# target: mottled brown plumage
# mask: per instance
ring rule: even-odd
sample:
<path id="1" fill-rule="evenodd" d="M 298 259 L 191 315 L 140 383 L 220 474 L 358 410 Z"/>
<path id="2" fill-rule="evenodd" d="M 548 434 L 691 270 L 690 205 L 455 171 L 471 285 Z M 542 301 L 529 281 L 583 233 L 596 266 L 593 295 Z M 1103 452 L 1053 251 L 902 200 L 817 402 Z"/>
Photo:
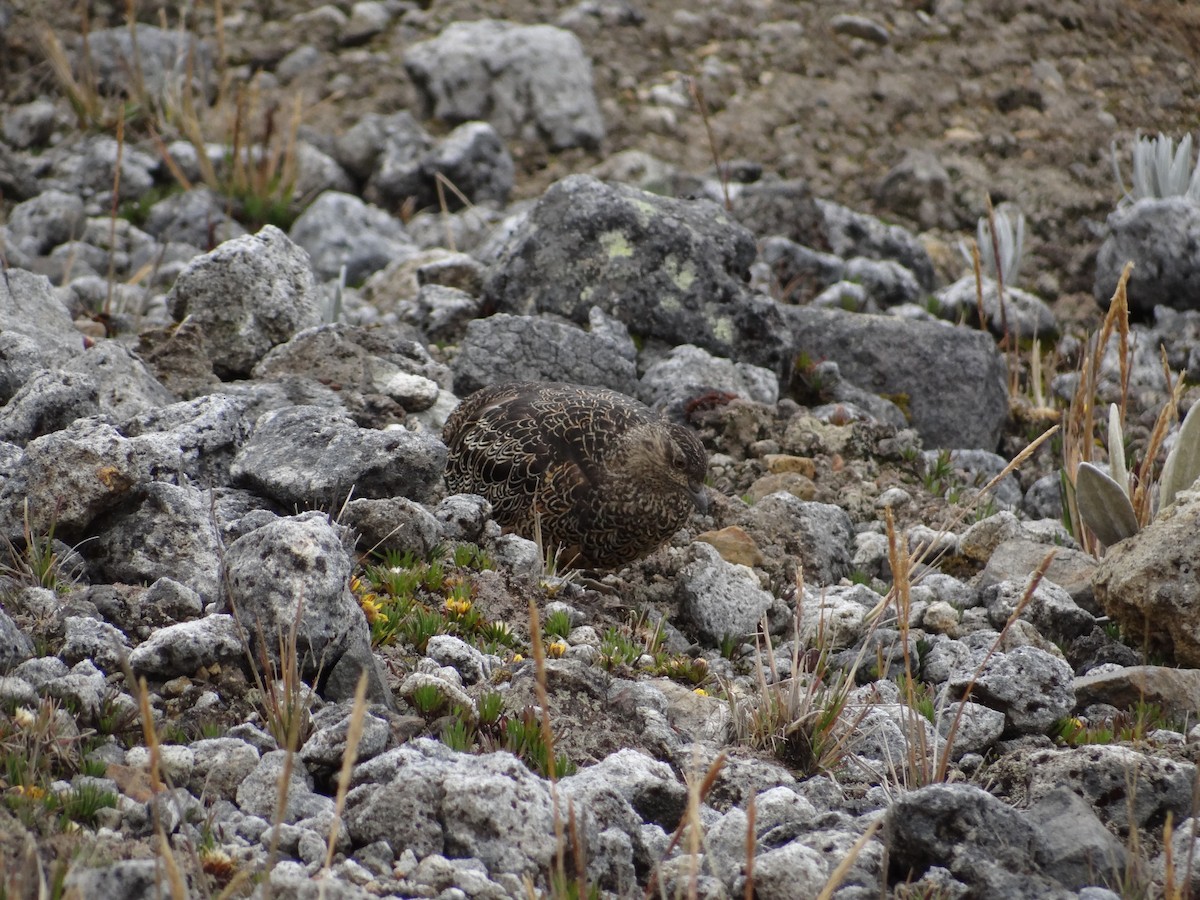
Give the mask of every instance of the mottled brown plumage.
<path id="1" fill-rule="evenodd" d="M 562 562 L 587 568 L 615 568 L 654 551 L 681 527 L 695 508 L 708 508 L 703 485 L 708 457 L 697 435 L 682 426 L 668 423 L 636 400 L 611 390 L 549 382 L 512 382 L 486 387 L 464 399 L 443 428 L 443 439 L 449 449 L 446 480 L 451 491 L 483 495 L 492 503 L 494 518 L 508 529 L 532 539 L 539 524 L 544 547 L 563 548 Z"/>

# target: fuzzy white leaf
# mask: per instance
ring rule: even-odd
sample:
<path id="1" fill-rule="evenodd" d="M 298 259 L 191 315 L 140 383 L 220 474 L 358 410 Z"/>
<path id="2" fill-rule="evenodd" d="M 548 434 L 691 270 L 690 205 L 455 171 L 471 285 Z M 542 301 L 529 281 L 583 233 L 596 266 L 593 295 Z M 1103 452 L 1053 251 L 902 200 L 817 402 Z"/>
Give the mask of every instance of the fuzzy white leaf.
<path id="1" fill-rule="evenodd" d="M 1129 497 L 1129 478 L 1127 469 L 1125 465 L 1125 452 L 1119 407 L 1115 404 L 1110 404 L 1108 427 L 1108 444 L 1109 466 L 1112 479 L 1122 488 L 1127 498 Z"/>
<path id="2" fill-rule="evenodd" d="M 1200 476 L 1200 403 L 1195 403 L 1185 417 L 1174 445 L 1165 462 L 1159 485 L 1159 500 L 1158 507 L 1160 511 L 1170 505 L 1179 491 L 1190 488 Z"/>
<path id="3" fill-rule="evenodd" d="M 1106 547 L 1138 533 L 1139 527 L 1133 507 L 1121 486 L 1099 467 L 1087 462 L 1079 463 L 1076 475 L 1076 499 L 1080 517 Z"/>

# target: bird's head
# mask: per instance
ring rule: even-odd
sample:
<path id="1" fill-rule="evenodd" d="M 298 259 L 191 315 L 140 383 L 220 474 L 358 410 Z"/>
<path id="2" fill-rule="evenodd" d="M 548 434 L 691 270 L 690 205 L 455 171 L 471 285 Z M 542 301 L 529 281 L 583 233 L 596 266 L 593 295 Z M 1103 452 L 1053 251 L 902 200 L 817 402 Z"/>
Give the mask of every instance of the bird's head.
<path id="1" fill-rule="evenodd" d="M 708 466 L 708 455 L 701 441 L 694 432 L 677 424 L 655 424 L 630 431 L 624 464 L 635 477 L 645 479 L 648 484 L 670 487 L 688 494 L 701 514 L 706 514 L 709 504 L 708 495 L 704 483 Z"/>

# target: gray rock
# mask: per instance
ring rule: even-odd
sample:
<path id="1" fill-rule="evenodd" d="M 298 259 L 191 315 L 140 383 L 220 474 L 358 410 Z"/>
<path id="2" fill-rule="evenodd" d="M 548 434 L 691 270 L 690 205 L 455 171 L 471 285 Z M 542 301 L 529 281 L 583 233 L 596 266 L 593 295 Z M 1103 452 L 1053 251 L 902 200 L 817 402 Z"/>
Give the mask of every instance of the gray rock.
<path id="1" fill-rule="evenodd" d="M 1040 633 L 1053 639 L 1066 641 L 1090 633 L 1096 625 L 1096 617 L 1078 606 L 1066 590 L 1048 580 L 1042 580 L 1026 602 L 1021 617 L 1033 623 Z M 1028 577 L 1018 580 L 1009 580 L 981 589 L 980 597 L 987 610 L 992 627 L 1001 629 L 1028 592 Z"/>
<path id="2" fill-rule="evenodd" d="M 789 900 L 796 897 L 817 896 L 828 881 L 830 867 L 824 854 L 799 842 L 793 842 L 779 848 L 771 850 L 756 856 L 754 864 L 754 896 L 763 900 Z"/>
<path id="3" fill-rule="evenodd" d="M 995 336 L 1003 337 L 1006 331 L 1020 341 L 1036 338 L 1045 341 L 1054 339 L 1059 333 L 1058 323 L 1049 305 L 1035 295 L 1014 286 L 1005 285 L 1002 305 L 996 281 L 985 277 L 982 292 L 984 313 L 988 330 Z M 940 317 L 952 322 L 964 321 L 979 327 L 978 291 L 974 275 L 968 275 L 937 291 L 934 295 L 939 305 L 938 313 Z"/>
<path id="4" fill-rule="evenodd" d="M 71 665 L 86 659 L 93 661 L 103 672 L 110 674 L 119 674 L 130 649 L 127 641 L 122 631 L 107 623 L 91 618 L 70 615 L 64 619 L 65 633 L 64 643 L 58 655 Z"/>
<path id="5" fill-rule="evenodd" d="M 37 348 L 57 364 L 83 350 L 82 336 L 74 326 L 65 306 L 47 278 L 21 269 L 11 268 L 6 270 L 0 291 L 0 333 L 13 332 L 31 339 Z"/>
<path id="6" fill-rule="evenodd" d="M 1046 570 L 1045 579 L 1066 590 L 1076 604 L 1090 613 L 1099 614 L 1091 583 L 1098 564 L 1096 558 L 1077 549 L 1052 545 L 1022 537 L 1018 537 L 1000 543 L 991 554 L 977 584 L 981 590 L 1003 581 L 1024 577 L 1035 570 L 1050 552 L 1054 551 L 1054 558 Z"/>
<path id="7" fill-rule="evenodd" d="M 478 650 L 459 638 L 449 635 L 443 634 L 431 636 L 427 642 L 425 655 L 440 665 L 453 667 L 459 674 L 465 684 L 477 684 L 489 675 L 491 666 L 487 657 Z"/>
<path id="8" fill-rule="evenodd" d="M 103 709 L 107 687 L 104 674 L 89 660 L 85 659 L 75 664 L 65 675 L 49 679 L 40 689 L 46 695 L 67 703 L 75 710 L 74 714 L 84 723 L 96 724 Z"/>
<path id="9" fill-rule="evenodd" d="M 1085 801 L 1066 786 L 1050 790 L 1029 808 L 1028 815 L 1040 835 L 1036 850 L 1039 864 L 1059 882 L 1071 889 L 1078 889 L 1098 883 L 1117 884 L 1126 870 L 1127 852 L 1121 841 L 1107 829 Z"/>
<path id="10" fill-rule="evenodd" d="M 384 173 L 391 180 L 405 177 L 404 172 L 412 179 L 405 195 L 413 195 L 419 188 L 419 162 L 434 144 L 434 139 L 414 119 L 410 113 L 405 110 L 386 116 L 368 113 L 334 141 L 334 154 L 339 163 L 355 178 L 365 182 L 375 174 Z M 368 183 L 367 196 L 370 200 L 378 192 Z"/>
<path id="11" fill-rule="evenodd" d="M 444 825 L 445 851 L 453 856 L 472 857 L 481 860 L 491 874 L 506 873 L 533 876 L 551 863 L 555 853 L 554 826 L 554 806 L 547 782 L 536 776 L 517 758 L 508 753 L 498 752 L 479 756 L 462 756 L 440 779 L 442 792 L 441 814 Z M 584 840 L 589 836 L 588 817 L 580 813 L 578 817 L 578 831 Z"/>
<path id="12" fill-rule="evenodd" d="M 51 361 L 50 355 L 44 353 L 32 339 L 16 332 L 7 330 L 0 333 L 0 401 L 6 404 L 19 389 L 32 377 L 50 367 Z"/>
<path id="13" fill-rule="evenodd" d="M 327 772 L 339 770 L 348 748 L 348 741 L 351 713 L 347 713 L 338 721 L 331 725 L 317 729 L 305 742 L 300 751 L 300 758 L 311 771 L 323 770 Z M 356 745 L 356 759 L 365 761 L 376 756 L 384 750 L 390 734 L 388 722 L 367 712 L 363 717 L 361 736 Z"/>
<path id="14" fill-rule="evenodd" d="M 412 553 L 423 559 L 444 539 L 442 526 L 436 517 L 420 504 L 402 497 L 376 499 L 361 498 L 352 500 L 343 506 L 339 518 L 340 523 L 354 530 L 359 535 L 358 548 L 363 551 Z"/>
<path id="15" fill-rule="evenodd" d="M 455 393 L 464 397 L 489 384 L 514 380 L 547 380 L 606 387 L 628 394 L 637 391 L 637 377 L 635 363 L 625 355 L 625 347 L 605 335 L 586 332 L 574 326 L 538 317 L 498 314 L 470 322 L 452 365 Z"/>
<path id="16" fill-rule="evenodd" d="M 319 306 L 307 255 L 276 228 L 266 225 L 258 234 L 227 241 L 212 252 L 194 260 L 181 273 L 166 300 L 176 321 L 189 317 L 203 329 L 215 372 L 225 376 L 245 376 L 271 348 L 286 341 L 302 330 L 320 322 Z"/>
<path id="17" fill-rule="evenodd" d="M 591 66 L 578 39 L 568 31 L 545 25 L 527 26 L 492 20 L 452 23 L 435 39 L 408 46 L 404 63 L 433 117 L 455 124 L 485 118 L 506 138 L 527 142 L 542 141 L 553 151 L 579 146 L 594 148 L 604 139 L 604 128 L 593 86 Z"/>
<path id="18" fill-rule="evenodd" d="M 1029 518 L 1038 518 L 1062 520 L 1061 476 L 1057 473 L 1050 473 L 1036 480 L 1025 493 L 1022 504 L 1022 508 Z"/>
<path id="19" fill-rule="evenodd" d="M 805 582 L 812 585 L 833 585 L 850 572 L 854 549 L 854 528 L 849 516 L 837 506 L 804 501 L 787 492 L 778 492 L 763 498 L 749 510 L 748 519 L 755 536 L 761 535 L 778 545 L 786 555 L 804 560 Z"/>
<path id="20" fill-rule="evenodd" d="M 783 237 L 765 237 L 760 243 L 759 258 L 770 274 L 770 286 L 772 295 L 787 303 L 807 303 L 825 289 L 843 282 L 846 274 L 846 262 L 833 253 L 822 252 Z"/>
<path id="21" fill-rule="evenodd" d="M 317 197 L 294 222 L 290 231 L 290 238 L 307 252 L 315 274 L 322 281 L 338 278 L 341 267 L 345 267 L 347 284 L 360 284 L 368 276 L 398 258 L 402 258 L 416 250 L 400 221 L 381 209 L 367 204 L 352 194 L 327 191 Z"/>
<path id="22" fill-rule="evenodd" d="M 963 665 L 955 666 L 946 681 L 952 696 L 962 696 L 968 686 L 973 684 L 972 699 L 1005 713 L 1010 728 L 1020 733 L 1044 733 L 1059 719 L 1069 714 L 1075 705 L 1072 670 L 1068 664 L 1043 650 L 1030 646 L 1022 646 L 1011 651 L 993 653 L 976 677 L 976 673 L 987 652 L 983 649 L 972 650 Z"/>
<path id="23" fill-rule="evenodd" d="M 816 204 L 824 219 L 824 234 L 831 251 L 845 260 L 855 256 L 884 260 L 894 260 L 913 273 L 925 290 L 933 290 L 936 278 L 932 262 L 918 237 L 899 225 L 887 225 L 875 217 L 854 211 L 827 200 L 817 199 Z"/>
<path id="24" fill-rule="evenodd" d="M 657 824 L 667 831 L 674 830 L 683 815 L 687 802 L 687 789 L 669 765 L 634 749 L 622 749 L 560 781 L 560 787 L 569 795 L 581 795 L 591 797 L 598 791 L 613 791 L 629 804 L 641 821 Z"/>
<path id="25" fill-rule="evenodd" d="M 470 203 L 505 204 L 512 189 L 515 169 L 513 161 L 500 136 L 489 123 L 475 121 L 461 124 L 442 140 L 422 150 L 420 140 L 415 145 L 393 140 L 387 143 L 368 185 L 367 194 L 385 205 L 396 207 L 408 202 L 418 209 L 458 210 L 463 206 L 463 196 Z M 439 183 L 443 178 L 451 187 Z"/>
<path id="26" fill-rule="evenodd" d="M 1200 670 L 1148 665 L 1127 665 L 1116 669 L 1107 667 L 1076 678 L 1075 685 L 1078 706 L 1082 708 L 1099 703 L 1107 704 L 1118 709 L 1132 709 L 1139 703 L 1158 704 L 1166 717 L 1186 722 L 1200 706 Z"/>
<path id="27" fill-rule="evenodd" d="M 23 446 L 33 439 L 65 428 L 80 418 L 98 414 L 100 410 L 96 381 L 90 375 L 67 372 L 60 369 L 45 369 L 29 378 L 0 411 L 0 440 Z"/>
<path id="28" fill-rule="evenodd" d="M 885 174 L 876 189 L 875 198 L 880 207 L 903 216 L 915 222 L 923 230 L 938 228 L 953 230 L 961 228 L 963 224 L 955 214 L 955 205 L 949 173 L 934 154 L 925 149 L 909 148 L 902 159 Z"/>
<path id="29" fill-rule="evenodd" d="M 263 754 L 255 767 L 236 789 L 236 802 L 244 813 L 274 821 L 281 795 L 280 784 L 286 763 L 287 750 L 275 750 Z M 282 821 L 289 824 L 318 815 L 333 813 L 334 801 L 313 791 L 313 780 L 301 760 L 293 759 L 293 766 L 287 788 L 287 798 Z"/>
<path id="30" fill-rule="evenodd" d="M 36 534 L 45 534 L 56 528 L 59 535 L 79 534 L 101 513 L 114 507 L 129 495 L 137 480 L 137 468 L 131 443 L 110 426 L 95 419 L 80 419 L 65 429 L 37 438 L 29 443 L 8 477 L 0 486 L 0 530 L 7 534 L 20 536 L 26 525 Z"/>
<path id="31" fill-rule="evenodd" d="M 213 76 L 212 65 L 213 51 L 209 41 L 197 40 L 192 32 L 176 29 L 166 29 L 140 23 L 136 27 L 136 38 L 126 26 L 95 30 L 88 37 L 88 48 L 100 90 L 106 94 L 133 95 L 133 73 L 137 72 L 147 91 L 153 96 L 163 96 L 168 88 L 179 84 L 185 76 L 193 79 L 192 90 L 205 94 L 207 80 Z"/>
<path id="32" fill-rule="evenodd" d="M 714 356 L 696 346 L 685 344 L 673 348 L 667 356 L 650 365 L 641 378 L 638 395 L 647 404 L 667 404 L 674 400 L 686 400 L 713 390 L 733 393 L 745 399 L 773 406 L 779 399 L 779 385 L 775 373 L 767 369 L 745 363 L 737 363 Z"/>
<path id="33" fill-rule="evenodd" d="M 419 858 L 445 850 L 445 837 L 440 812 L 444 789 L 441 783 L 445 767 L 403 747 L 396 752 L 405 763 L 385 784 L 363 784 L 352 788 L 347 795 L 344 816 L 345 826 L 355 845 L 384 840 L 391 848 L 409 848 Z"/>
<path id="34" fill-rule="evenodd" d="M 757 577 L 749 567 L 727 563 L 713 546 L 696 541 L 689 548 L 690 561 L 679 573 L 676 591 L 684 621 L 706 641 L 718 644 L 729 637 L 739 639 L 756 632 L 763 615 L 767 613 L 776 598 L 761 588 Z"/>
<path id="35" fill-rule="evenodd" d="M 1104 611 L 1116 621 L 1134 645 L 1160 652 L 1181 666 L 1200 667 L 1200 609 L 1195 602 L 1200 593 L 1200 567 L 1194 565 L 1200 551 L 1200 494 L 1183 494 L 1149 524 L 1135 535 L 1108 548 L 1093 578 L 1094 595 Z"/>
<path id="36" fill-rule="evenodd" d="M 247 658 L 249 638 L 230 614 L 215 614 L 199 619 L 157 629 L 153 635 L 130 652 L 130 663 L 134 672 L 154 677 L 169 678 L 181 675 L 192 675 L 201 667 L 215 663 L 241 665 Z"/>
<path id="37" fill-rule="evenodd" d="M 210 492 L 193 487 L 153 482 L 139 490 L 132 499 L 94 524 L 95 539 L 88 545 L 89 557 L 106 579 L 128 583 L 145 583 L 166 575 L 195 591 L 205 603 L 215 600 L 221 592 L 221 544 L 212 513 L 213 500 Z"/>
<path id="38" fill-rule="evenodd" d="M 891 863 L 899 871 L 920 873 L 932 866 L 944 867 L 964 881 L 973 882 L 980 880 L 972 864 L 978 858 L 1020 873 L 1036 870 L 1036 854 L 1040 835 L 1035 827 L 1025 816 L 979 788 L 964 784 L 930 785 L 902 795 L 886 811 L 883 838 Z"/>
<path id="39" fill-rule="evenodd" d="M 905 304 L 919 302 L 924 292 L 915 275 L 901 264 L 893 260 L 879 260 L 856 256 L 847 261 L 844 279 L 862 286 L 871 304 L 880 309 L 884 309 Z"/>
<path id="40" fill-rule="evenodd" d="M 434 510 L 434 515 L 441 524 L 447 540 L 474 543 L 479 544 L 487 534 L 487 527 L 492 511 L 491 504 L 483 497 L 471 494 L 452 494 L 443 499 Z M 496 536 L 499 532 L 497 527 Z"/>
<path id="41" fill-rule="evenodd" d="M 432 359 L 426 349 L 402 328 L 394 326 L 351 326 L 343 324 L 327 324 L 301 331 L 285 343 L 272 349 L 253 370 L 254 378 L 286 380 L 291 376 L 299 376 L 324 385 L 335 385 L 346 407 L 361 414 L 377 406 L 393 403 L 401 405 L 397 413 L 401 418 L 405 411 L 422 411 L 432 406 L 439 396 L 439 384 L 450 381 L 446 368 Z"/>
<path id="42" fill-rule="evenodd" d="M 226 201 L 203 185 L 192 190 L 171 195 L 155 203 L 149 211 L 144 226 L 146 231 L 164 243 L 177 242 L 206 251 L 225 241 L 245 236 L 247 231 L 228 214 Z"/>
<path id="43" fill-rule="evenodd" d="M 1004 363 L 991 338 L 980 332 L 887 317 L 783 306 L 794 353 L 806 353 L 811 359 L 829 358 L 837 363 L 843 376 L 858 386 L 878 394 L 906 396 L 911 423 L 926 444 L 938 447 L 995 449 L 1009 411 Z"/>
<path id="44" fill-rule="evenodd" d="M 19 250 L 31 256 L 45 256 L 55 247 L 82 236 L 84 223 L 84 204 L 77 196 L 54 189 L 50 189 L 12 207 L 7 222 L 10 235 Z"/>
<path id="45" fill-rule="evenodd" d="M 57 106 L 48 99 L 38 99 L 33 101 L 13 106 L 9 108 L 0 127 L 5 141 L 14 149 L 25 150 L 40 146 L 44 147 L 49 141 L 54 129 L 61 122 Z"/>
<path id="46" fill-rule="evenodd" d="M 77 140 L 57 145 L 47 152 L 45 161 L 49 167 L 49 176 L 62 190 L 83 197 L 86 212 L 92 216 L 110 213 L 112 203 L 111 196 L 118 160 L 120 164 L 119 192 L 121 202 L 138 200 L 154 186 L 154 172 L 159 162 L 156 157 L 126 142 L 122 147 L 114 137 L 107 134 L 86 134 Z"/>
<path id="47" fill-rule="evenodd" d="M 41 193 L 42 187 L 34 173 L 27 157 L 23 154 L 15 152 L 4 142 L 0 142 L 0 189 L 15 202 L 31 199 Z M 10 233 L 6 226 L 0 226 L 0 236 L 10 248 L 7 252 L 9 265 L 22 268 L 30 268 L 32 264 L 32 257 L 15 247 L 15 242 L 10 241 Z"/>
<path id="48" fill-rule="evenodd" d="M 0 674 L 6 674 L 34 655 L 33 643 L 5 612 L 0 607 Z"/>
<path id="49" fill-rule="evenodd" d="M 829 24 L 832 31 L 837 34 L 841 34 L 881 46 L 886 46 L 890 41 L 890 34 L 885 26 L 866 16 L 851 14 L 838 14 L 830 17 Z"/>
<path id="50" fill-rule="evenodd" d="M 420 287 L 415 299 L 398 304 L 397 311 L 403 321 L 416 327 L 428 342 L 441 342 L 460 343 L 470 322 L 481 314 L 481 303 L 477 297 L 463 290 L 436 284 L 425 284 Z"/>
<path id="51" fill-rule="evenodd" d="M 484 286 L 484 300 L 500 312 L 524 315 L 549 311 L 583 324 L 593 306 L 618 319 L 643 337 L 658 339 L 672 345 L 692 343 L 720 356 L 774 368 L 784 360 L 786 338 L 779 309 L 771 299 L 750 293 L 745 283 L 756 252 L 751 234 L 731 221 L 719 206 L 706 201 L 682 201 L 654 196 L 624 186 L 610 187 L 588 176 L 570 176 L 550 186 L 506 243 Z"/>
<path id="52" fill-rule="evenodd" d="M 1098 303 L 1107 310 L 1124 265 L 1133 260 L 1134 268 L 1127 285 L 1127 296 L 1130 312 L 1136 316 L 1149 317 L 1156 306 L 1163 305 L 1176 309 L 1199 309 L 1200 302 L 1200 261 L 1196 249 L 1200 244 L 1200 208 L 1186 196 L 1146 198 L 1115 210 L 1107 219 L 1108 234 L 1097 255 L 1093 293 Z"/>
<path id="53" fill-rule="evenodd" d="M 244 403 L 224 395 L 213 394 L 159 408 L 142 414 L 123 423 L 120 430 L 128 436 L 139 472 L 139 481 L 160 481 L 183 484 L 189 482 L 205 485 L 222 485 L 228 483 L 230 466 L 235 454 L 251 432 L 252 421 L 244 411 Z"/>
<path id="54" fill-rule="evenodd" d="M 66 890 L 79 897 L 88 897 L 94 900 L 114 900 L 119 897 L 125 900 L 159 900 L 162 895 L 162 874 L 160 861 L 153 859 L 128 859 L 114 862 L 102 867 L 73 866 L 67 874 L 64 883 Z"/>
<path id="55" fill-rule="evenodd" d="M 347 586 L 353 562 L 342 541 L 343 531 L 318 512 L 277 519 L 241 537 L 227 548 L 225 563 L 229 607 L 245 627 L 263 643 L 269 656 L 278 663 L 279 640 L 295 628 L 297 656 L 303 676 L 331 668 L 343 652 L 355 625 L 365 623 L 362 612 Z"/>
<path id="56" fill-rule="evenodd" d="M 295 183 L 293 189 L 294 194 L 299 197 L 314 197 L 324 192 L 330 191 L 348 193 L 354 190 L 355 186 L 349 176 L 341 167 L 332 156 L 305 140 L 297 140 L 294 149 L 295 167 Z"/>
<path id="57" fill-rule="evenodd" d="M 171 578 L 163 576 L 155 579 L 140 597 L 138 604 L 138 614 L 153 626 L 169 625 L 198 618 L 203 614 L 203 602 L 200 594 L 189 587 Z"/>
<path id="58" fill-rule="evenodd" d="M 760 181 L 738 186 L 731 191 L 732 215 L 759 238 L 780 237 L 805 247 L 816 247 L 824 244 L 824 219 L 815 202 L 807 182 L 799 179 L 783 180 L 773 177 L 766 177 Z"/>
<path id="59" fill-rule="evenodd" d="M 68 362 L 64 368 L 68 371 L 90 376 L 95 382 L 100 412 L 119 422 L 176 402 L 177 398 L 163 386 L 140 359 L 124 346 L 109 339 L 98 342 Z"/>
<path id="60" fill-rule="evenodd" d="M 353 496 L 372 498 L 402 496 L 421 501 L 431 496 L 441 481 L 447 450 L 435 436 L 396 429 L 382 431 L 360 428 L 346 414 L 311 406 L 292 406 L 264 415 L 230 467 L 234 482 L 259 492 L 288 507 L 337 507 L 353 491 Z"/>
<path id="61" fill-rule="evenodd" d="M 978 703 L 969 701 L 964 704 L 960 701 L 953 704 L 938 718 L 937 727 L 941 737 L 950 744 L 950 754 L 953 759 L 958 760 L 968 753 L 981 753 L 993 746 L 1002 735 L 1006 724 L 1004 713 Z"/>
<path id="62" fill-rule="evenodd" d="M 1142 753 L 1130 747 L 1113 745 L 1090 745 L 1068 750 L 1042 750 L 1029 755 L 1027 762 L 1029 799 L 1036 802 L 1064 787 L 1083 798 L 1104 822 L 1122 833 L 1147 827 L 1150 822 L 1162 822 L 1169 813 L 1181 821 L 1189 815 L 1195 764 Z"/>

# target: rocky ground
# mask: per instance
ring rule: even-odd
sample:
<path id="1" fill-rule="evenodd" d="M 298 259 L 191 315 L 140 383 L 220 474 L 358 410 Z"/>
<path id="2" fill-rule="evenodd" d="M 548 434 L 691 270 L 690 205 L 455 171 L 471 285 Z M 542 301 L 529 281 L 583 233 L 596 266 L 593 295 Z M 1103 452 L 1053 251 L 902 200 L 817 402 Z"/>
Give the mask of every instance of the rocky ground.
<path id="1" fill-rule="evenodd" d="M 689 10 L 668 2 L 232 4 L 178 23 L 174 8 L 139 6 L 134 38 L 120 8 L 94 4 L 87 21 L 39 22 L 40 4 L 0 1 L 0 374 L 0 531 L 5 543 L 0 614 L 0 881 L 6 896 L 509 896 L 1184 897 L 1192 892 L 1199 695 L 1199 416 L 1181 429 L 1200 377 L 1200 194 L 1141 198 L 1131 184 L 1136 132 L 1184 135 L 1197 119 L 1200 11 L 1170 2 L 720 3 Z M 620 389 L 697 430 L 710 454 L 711 505 L 654 555 L 615 572 L 559 572 L 551 549 L 500 529 L 482 498 L 446 494 L 440 427 L 460 396 L 505 378 L 561 380 Z M 960 252 L 990 200 L 1026 229 L 1023 266 L 977 285 Z M 1126 261 L 1131 330 L 1094 340 Z M 1094 535 L 1063 507 L 1062 469 Z M 1107 436 L 1107 404 L 1119 403 L 1123 448 Z M 1062 429 L 1007 467 L 1054 424 Z"/>

